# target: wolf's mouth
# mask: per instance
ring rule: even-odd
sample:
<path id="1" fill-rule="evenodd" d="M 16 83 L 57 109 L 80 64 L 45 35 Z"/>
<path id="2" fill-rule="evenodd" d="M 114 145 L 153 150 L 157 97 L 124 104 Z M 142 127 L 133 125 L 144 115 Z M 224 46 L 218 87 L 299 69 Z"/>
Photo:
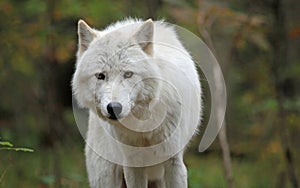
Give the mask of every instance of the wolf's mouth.
<path id="1" fill-rule="evenodd" d="M 110 115 L 108 118 L 112 120 L 117 120 L 118 118 L 118 117 L 114 115 Z"/>

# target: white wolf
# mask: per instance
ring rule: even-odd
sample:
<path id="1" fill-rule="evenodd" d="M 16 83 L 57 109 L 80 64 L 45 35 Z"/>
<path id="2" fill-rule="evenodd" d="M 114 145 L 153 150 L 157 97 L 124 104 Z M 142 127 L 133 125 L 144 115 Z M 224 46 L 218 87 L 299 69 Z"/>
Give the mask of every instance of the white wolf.
<path id="1" fill-rule="evenodd" d="M 101 31 L 90 28 L 82 19 L 78 23 L 78 30 L 79 40 L 77 56 L 76 70 L 72 81 L 73 93 L 80 106 L 89 109 L 89 121 L 85 151 L 87 168 L 90 186 L 94 188 L 119 188 L 123 187 L 136 188 L 158 187 L 163 188 L 187 188 L 187 171 L 183 161 L 184 148 L 195 132 L 199 123 L 201 115 L 201 89 L 198 75 L 193 60 L 179 40 L 173 27 L 161 21 L 154 22 L 150 19 L 146 21 L 128 19 L 112 25 Z"/>

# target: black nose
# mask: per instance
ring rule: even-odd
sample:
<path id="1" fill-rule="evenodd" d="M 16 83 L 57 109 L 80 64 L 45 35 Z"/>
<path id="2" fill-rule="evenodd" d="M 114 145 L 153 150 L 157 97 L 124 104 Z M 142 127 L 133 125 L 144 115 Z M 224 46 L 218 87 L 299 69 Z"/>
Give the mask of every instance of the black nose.
<path id="1" fill-rule="evenodd" d="M 108 118 L 113 119 L 115 119 L 116 120 L 121 113 L 122 111 L 122 105 L 120 103 L 116 102 L 112 102 L 108 104 L 107 107 L 107 112 L 109 113 L 110 117 Z"/>

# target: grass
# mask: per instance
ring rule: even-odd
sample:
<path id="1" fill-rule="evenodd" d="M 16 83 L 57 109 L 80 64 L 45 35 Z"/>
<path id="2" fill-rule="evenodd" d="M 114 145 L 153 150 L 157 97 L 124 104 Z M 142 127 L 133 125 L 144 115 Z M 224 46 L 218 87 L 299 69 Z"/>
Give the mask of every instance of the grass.
<path id="1" fill-rule="evenodd" d="M 62 147 L 55 150 L 41 150 L 35 149 L 35 153 L 28 153 L 9 151 L 0 151 L 1 158 L 0 167 L 0 187 L 17 187 L 30 188 L 34 187 L 49 188 L 54 188 L 57 181 L 57 175 L 59 175 L 60 182 L 63 188 L 87 188 L 88 184 L 85 166 L 83 150 L 82 146 L 76 147 Z M 291 187 L 286 176 L 281 174 L 285 170 L 285 166 L 279 163 L 280 159 L 273 156 L 263 156 L 257 159 L 241 158 L 233 158 L 234 183 L 235 187 L 252 188 L 272 188 L 277 186 L 279 181 L 283 181 L 285 187 Z M 215 152 L 207 154 L 193 153 L 190 151 L 185 157 L 185 162 L 188 168 L 189 184 L 189 188 L 226 188 L 226 181 L 223 174 L 223 170 L 222 155 Z"/>
<path id="2" fill-rule="evenodd" d="M 251 188 L 271 188 L 280 187 L 291 188 L 289 180 L 285 172 L 287 167 L 284 164 L 280 163 L 282 160 L 275 156 L 268 155 L 254 159 L 255 158 L 233 158 L 232 165 L 233 172 L 234 178 L 234 187 Z M 221 154 L 201 154 L 191 153 L 185 156 L 185 160 L 188 167 L 189 179 L 189 188 L 226 188 L 226 180 L 224 176 L 223 170 L 223 163 Z"/>
<path id="3" fill-rule="evenodd" d="M 81 150 L 78 148 L 60 148 L 55 151 L 48 150 L 37 150 L 33 153 L 26 153 L 6 151 L 7 152 L 1 152 L 0 173 L 4 176 L 0 182 L 0 187 L 17 187 L 30 188 L 35 187 L 50 188 L 55 187 L 56 177 L 58 174 L 60 177 L 60 182 L 63 188 L 88 188 L 88 182 L 86 176 L 85 166 L 84 162 L 83 149 Z M 59 158 L 55 157 L 59 155 Z"/>

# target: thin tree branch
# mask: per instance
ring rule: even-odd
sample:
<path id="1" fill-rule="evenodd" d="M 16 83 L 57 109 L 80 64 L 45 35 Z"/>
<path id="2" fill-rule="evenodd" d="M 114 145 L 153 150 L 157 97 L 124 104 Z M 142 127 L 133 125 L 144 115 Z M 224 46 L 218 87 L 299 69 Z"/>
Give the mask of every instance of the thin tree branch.
<path id="1" fill-rule="evenodd" d="M 218 135 L 219 140 L 222 150 L 224 165 L 224 171 L 228 188 L 233 188 L 233 176 L 231 164 L 230 148 L 227 139 L 226 128 L 226 124 L 224 120 L 223 125 L 223 126 L 222 126 Z M 205 27 L 201 27 L 201 22 L 202 24 L 204 23 L 205 15 L 199 13 L 201 12 L 199 11 L 197 22 L 198 20 L 198 29 L 210 49 L 216 57 L 216 59 L 220 59 L 217 56 L 211 37 L 208 30 L 207 31 L 207 27 L 211 27 L 214 21 L 210 20 L 209 24 Z M 220 76 L 218 75 L 214 75 L 215 81 L 219 81 L 218 77 Z M 202 1 L 203 0 L 199 0 L 199 10 L 201 5 Z M 221 104 L 217 102 L 216 104 Z"/>

